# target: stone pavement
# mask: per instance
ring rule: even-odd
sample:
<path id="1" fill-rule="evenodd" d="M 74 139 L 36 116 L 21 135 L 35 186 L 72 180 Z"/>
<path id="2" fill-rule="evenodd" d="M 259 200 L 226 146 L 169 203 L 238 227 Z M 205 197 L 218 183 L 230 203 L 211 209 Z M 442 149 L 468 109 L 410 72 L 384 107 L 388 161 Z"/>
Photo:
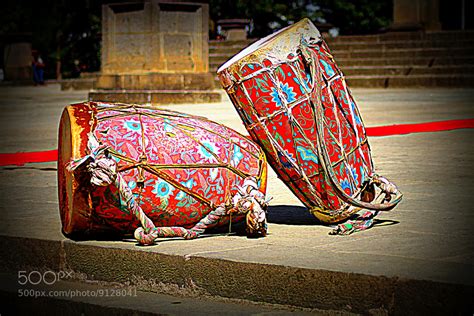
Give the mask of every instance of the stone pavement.
<path id="1" fill-rule="evenodd" d="M 174 284 L 183 289 L 196 288 L 206 295 L 304 307 L 362 313 L 373 312 L 394 313 L 438 311 L 447 312 L 459 307 L 472 314 L 474 279 L 474 245 L 471 238 L 474 216 L 471 198 L 474 186 L 472 167 L 474 163 L 473 130 L 453 131 L 370 138 L 374 161 L 378 172 L 394 181 L 405 194 L 404 201 L 392 211 L 381 214 L 374 229 L 348 236 L 328 236 L 329 228 L 319 224 L 271 171 L 268 194 L 273 197 L 269 211 L 269 237 L 259 239 L 221 235 L 189 241 L 177 240 L 164 240 L 151 247 L 138 247 L 134 242 L 114 241 L 97 241 L 75 242 L 66 239 L 61 235 L 58 209 L 55 163 L 0 167 L 0 265 L 0 269 L 16 274 L 20 267 L 41 267 L 55 270 L 71 270 L 82 273 L 90 279 L 112 282 L 131 282 L 141 289 L 167 294 L 167 290 L 155 284 Z M 57 128 L 62 109 L 65 105 L 86 99 L 85 91 L 61 92 L 58 85 L 44 87 L 9 87 L 0 89 L 0 152 L 49 150 L 57 147 Z M 474 118 L 474 90 L 460 89 L 354 89 L 366 126 L 465 118 Z M 246 133 L 230 102 L 225 96 L 222 103 L 166 106 L 174 110 L 202 115 Z"/>

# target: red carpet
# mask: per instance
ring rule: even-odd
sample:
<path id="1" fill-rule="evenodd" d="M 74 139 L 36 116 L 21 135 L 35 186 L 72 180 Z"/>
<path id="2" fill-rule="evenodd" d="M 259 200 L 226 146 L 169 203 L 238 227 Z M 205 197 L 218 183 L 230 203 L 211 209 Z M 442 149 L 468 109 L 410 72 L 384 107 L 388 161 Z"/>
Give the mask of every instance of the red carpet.
<path id="1" fill-rule="evenodd" d="M 407 134 L 413 133 L 445 131 L 459 129 L 474 128 L 474 119 L 465 119 L 461 120 L 452 120 L 433 122 L 409 124 L 401 124 L 384 126 L 368 127 L 366 129 L 368 136 L 376 137 L 377 136 L 385 136 Z M 50 162 L 57 161 L 58 155 L 58 150 L 50 150 L 48 151 L 30 152 L 8 153 L 0 154 L 0 166 L 13 165 L 23 165 L 27 163 L 31 163 Z"/>
<path id="2" fill-rule="evenodd" d="M 446 131 L 450 130 L 470 128 L 474 128 L 474 119 L 464 119 L 460 120 L 450 120 L 424 123 L 406 124 L 390 125 L 386 126 L 368 127 L 366 129 L 368 136 L 385 136 L 407 134 L 413 133 L 428 132 Z"/>
<path id="3" fill-rule="evenodd" d="M 34 152 L 26 152 L 10 153 L 6 153 L 0 154 L 0 166 L 13 165 L 23 165 L 26 163 L 31 163 L 50 162 L 57 161 L 58 157 L 58 150 L 57 149 L 53 150 Z"/>

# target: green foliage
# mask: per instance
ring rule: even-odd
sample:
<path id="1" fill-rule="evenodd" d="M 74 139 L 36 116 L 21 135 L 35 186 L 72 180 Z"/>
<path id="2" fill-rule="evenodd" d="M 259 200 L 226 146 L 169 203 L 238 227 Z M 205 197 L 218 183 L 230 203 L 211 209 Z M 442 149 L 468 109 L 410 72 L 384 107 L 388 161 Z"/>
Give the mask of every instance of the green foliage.
<path id="1" fill-rule="evenodd" d="M 370 0 L 321 0 L 319 1 L 321 7 L 324 8 L 325 15 L 324 16 L 327 21 L 335 26 L 340 28 L 342 34 L 364 34 L 377 32 L 382 28 L 388 27 L 392 19 L 392 1 Z"/>
<path id="2" fill-rule="evenodd" d="M 247 18 L 253 21 L 254 27 L 251 36 L 256 37 L 260 37 L 268 34 L 275 30 L 295 22 L 305 17 L 307 17 L 316 23 L 329 23 L 335 27 L 339 28 L 341 34 L 363 34 L 376 32 L 383 28 L 388 26 L 392 17 L 392 1 L 388 0 L 294 0 L 290 1 L 276 0 L 210 0 L 210 13 L 212 19 Z"/>

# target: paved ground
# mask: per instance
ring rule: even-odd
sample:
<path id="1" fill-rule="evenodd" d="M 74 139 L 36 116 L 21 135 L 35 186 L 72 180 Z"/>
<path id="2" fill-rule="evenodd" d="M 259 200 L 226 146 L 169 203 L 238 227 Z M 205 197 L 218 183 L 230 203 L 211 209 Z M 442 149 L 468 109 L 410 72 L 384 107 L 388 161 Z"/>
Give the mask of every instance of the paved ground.
<path id="1" fill-rule="evenodd" d="M 298 269 L 295 278 L 302 277 L 298 282 L 306 282 L 303 271 L 330 271 L 359 275 L 388 277 L 387 285 L 393 280 L 421 280 L 474 286 L 474 246 L 472 239 L 474 216 L 471 198 L 474 186 L 472 167 L 474 163 L 473 130 L 455 131 L 384 137 L 374 137 L 370 139 L 377 171 L 397 183 L 405 195 L 404 200 L 395 210 L 382 214 L 376 226 L 368 231 L 349 236 L 328 236 L 329 228 L 318 225 L 286 187 L 278 180 L 273 172 L 269 175 L 269 195 L 274 197 L 269 212 L 269 236 L 263 239 L 251 240 L 236 236 L 218 236 L 190 241 L 170 240 L 159 242 L 155 247 L 141 248 L 132 243 L 96 241 L 78 243 L 66 241 L 61 244 L 69 268 L 89 272 L 99 278 L 115 278 L 98 270 L 96 261 L 104 259 L 98 252 L 92 252 L 89 259 L 78 259 L 72 249 L 87 254 L 86 246 L 109 249 L 140 252 L 195 260 L 216 259 L 226 262 L 258 264 Z M 3 216 L 0 225 L 0 236 L 19 236 L 56 242 L 65 240 L 61 234 L 57 202 L 55 163 L 0 168 L 0 212 Z M 49 150 L 56 148 L 57 126 L 64 105 L 86 99 L 85 92 L 61 92 L 56 85 L 45 87 L 12 87 L 0 89 L 0 152 Z M 394 89 L 355 89 L 354 93 L 367 126 L 474 117 L 474 90 L 448 89 L 424 90 Z M 175 110 L 203 115 L 241 131 L 246 132 L 229 100 L 221 103 L 169 106 Z M 284 295 L 304 297 L 294 305 L 311 306 L 304 298 L 308 290 L 288 288 Z M 223 290 L 223 296 L 232 297 L 237 285 L 232 288 L 225 282 L 214 287 Z M 254 297 L 246 292 L 241 296 L 251 299 L 286 303 L 285 299 Z M 128 276 L 116 275 L 117 281 L 126 281 Z M 203 276 L 200 286 L 211 288 Z"/>

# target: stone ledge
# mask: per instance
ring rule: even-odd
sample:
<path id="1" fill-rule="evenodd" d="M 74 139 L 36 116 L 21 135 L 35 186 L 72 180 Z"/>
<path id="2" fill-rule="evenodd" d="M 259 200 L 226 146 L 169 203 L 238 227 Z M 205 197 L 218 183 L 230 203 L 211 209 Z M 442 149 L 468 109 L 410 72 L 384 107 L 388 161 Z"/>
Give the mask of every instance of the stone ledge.
<path id="1" fill-rule="evenodd" d="M 0 236 L 0 267 L 5 272 L 16 274 L 19 269 L 41 269 L 57 271 L 73 271 L 91 280 L 126 283 L 136 286 L 138 290 L 153 290 L 153 285 L 161 284 L 158 291 L 166 291 L 166 287 L 177 287 L 200 292 L 206 295 L 248 300 L 273 304 L 289 305 L 327 310 L 340 310 L 358 313 L 367 313 L 371 310 L 382 309 L 389 313 L 402 314 L 407 312 L 421 314 L 435 312 L 439 313 L 472 312 L 473 285 L 451 284 L 440 282 L 397 277 L 392 277 L 297 267 L 273 264 L 266 264 L 207 257 L 197 254 L 190 256 L 163 253 L 155 247 L 137 247 L 130 243 L 104 244 L 88 242 L 80 243 L 67 240 L 59 241 Z"/>
<path id="2" fill-rule="evenodd" d="M 206 91 L 213 88 L 212 75 L 207 72 L 203 73 L 151 73 L 131 74 L 101 74 L 97 79 L 96 89 L 127 90 L 159 90 L 199 90 Z"/>
<path id="3" fill-rule="evenodd" d="M 78 280 L 70 277 L 64 277 L 59 280 L 54 280 L 50 272 L 48 272 L 47 284 L 41 281 L 38 285 L 28 284 L 20 284 L 17 275 L 0 274 L 0 307 L 9 306 L 8 312 L 17 315 L 132 315 L 185 315 L 183 314 L 210 316 L 230 315 L 289 314 L 296 313 L 300 315 L 314 315 L 315 311 L 319 315 L 355 315 L 349 312 L 307 309 L 293 306 L 287 306 L 254 302 L 243 300 L 198 295 L 198 293 L 191 292 L 186 295 L 177 287 L 169 288 L 174 291 L 173 295 L 138 290 L 135 286 L 99 281 Z M 19 297 L 20 293 L 28 293 L 28 296 Z"/>
<path id="4" fill-rule="evenodd" d="M 463 65 L 456 65 L 448 66 L 444 65 L 431 67 L 425 66 L 412 66 L 408 65 L 404 66 L 400 65 L 389 66 L 391 65 L 383 66 L 346 66 L 343 70 L 344 75 L 349 76 L 378 76 L 383 75 L 387 76 L 396 75 L 400 75 L 408 77 L 419 75 L 429 75 L 433 76 L 442 75 L 457 75 L 464 76 L 468 74 L 474 75 L 474 65 L 467 64 Z"/>
<path id="5" fill-rule="evenodd" d="M 60 81 L 61 89 L 62 90 L 90 90 L 96 88 L 96 79 L 94 78 L 80 78 L 76 79 L 68 79 L 62 80 Z"/>
<path id="6" fill-rule="evenodd" d="M 159 105 L 164 104 L 199 103 L 211 103 L 220 102 L 222 97 L 221 92 L 212 90 L 205 91 L 197 90 L 118 90 L 94 90 L 89 93 L 88 101 L 116 102 L 142 104 L 155 104 Z"/>
<path id="7" fill-rule="evenodd" d="M 346 78 L 349 85 L 354 87 L 377 88 L 392 88 L 415 87 L 474 87 L 474 75 L 469 75 L 449 74 L 445 75 L 437 74 L 431 75 L 361 75 L 347 76 Z"/>

